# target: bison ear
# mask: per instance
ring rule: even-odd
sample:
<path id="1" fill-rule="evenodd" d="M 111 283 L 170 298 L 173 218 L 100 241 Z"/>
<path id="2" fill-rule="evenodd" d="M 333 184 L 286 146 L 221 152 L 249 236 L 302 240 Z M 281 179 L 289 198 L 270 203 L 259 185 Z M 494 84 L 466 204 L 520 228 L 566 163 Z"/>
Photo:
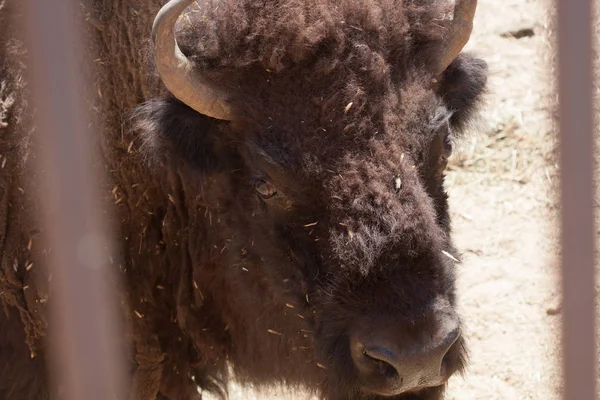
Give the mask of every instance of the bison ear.
<path id="1" fill-rule="evenodd" d="M 218 121 L 197 112 L 185 104 L 171 96 L 164 99 L 157 99 L 151 100 L 137 107 L 132 114 L 132 128 L 139 136 L 142 142 L 141 151 L 151 161 L 165 162 L 168 158 L 188 161 L 187 163 L 205 168 L 219 163 L 214 154 L 215 139 L 218 135 Z"/>
<path id="2" fill-rule="evenodd" d="M 481 104 L 486 91 L 488 71 L 487 63 L 484 61 L 465 54 L 460 54 L 448 67 L 441 76 L 437 87 L 437 91 L 444 101 L 448 109 L 453 112 L 450 122 L 454 130 L 461 131 L 470 120 Z"/>

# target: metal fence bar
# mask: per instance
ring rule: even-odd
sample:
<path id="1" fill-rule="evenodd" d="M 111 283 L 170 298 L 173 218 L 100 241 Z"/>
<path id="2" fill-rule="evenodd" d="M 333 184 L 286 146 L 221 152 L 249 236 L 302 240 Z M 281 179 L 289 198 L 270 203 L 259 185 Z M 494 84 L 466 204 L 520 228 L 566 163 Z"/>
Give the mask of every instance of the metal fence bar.
<path id="1" fill-rule="evenodd" d="M 124 399 L 124 361 L 118 351 L 117 338 L 123 337 L 118 330 L 115 295 L 108 296 L 109 288 L 113 281 L 109 261 L 107 230 L 100 213 L 98 176 L 92 172 L 93 149 L 89 139 L 92 134 L 87 102 L 83 88 L 87 87 L 84 76 L 85 53 L 77 23 L 79 0 L 28 0 L 26 23 L 30 56 L 30 69 L 36 109 L 36 138 L 39 149 L 39 162 L 38 175 L 43 177 L 43 191 L 38 203 L 43 209 L 44 229 L 51 250 L 50 271 L 53 275 L 51 289 L 49 335 L 49 364 L 55 391 L 59 390 L 69 400 L 93 400 Z"/>
<path id="2" fill-rule="evenodd" d="M 596 399 L 595 304 L 595 292 L 594 253 L 595 241 L 594 218 L 594 187 L 593 183 L 594 167 L 593 156 L 594 142 L 593 135 L 594 129 L 592 45 L 593 0 L 558 0 L 558 38 L 561 164 L 562 245 L 563 320 L 564 398 L 570 400 Z"/>

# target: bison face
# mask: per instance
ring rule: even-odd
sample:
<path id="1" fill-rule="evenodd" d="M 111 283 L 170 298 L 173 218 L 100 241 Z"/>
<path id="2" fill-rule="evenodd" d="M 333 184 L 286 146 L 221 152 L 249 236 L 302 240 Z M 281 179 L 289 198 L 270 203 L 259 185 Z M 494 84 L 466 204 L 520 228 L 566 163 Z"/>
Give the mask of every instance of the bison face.
<path id="1" fill-rule="evenodd" d="M 455 310 L 454 279 L 455 255 L 451 242 L 447 200 L 443 185 L 443 172 L 452 148 L 452 142 L 469 120 L 486 84 L 486 63 L 463 54 L 440 75 L 422 67 L 434 58 L 429 51 L 410 53 L 415 45 L 433 41 L 437 5 L 396 7 L 396 2 L 383 2 L 378 13 L 349 2 L 342 7 L 324 2 L 311 11 L 283 2 L 270 2 L 261 9 L 249 1 L 215 10 L 201 10 L 198 27 L 181 40 L 187 71 L 203 71 L 203 79 L 215 85 L 197 95 L 189 86 L 200 79 L 182 80 L 168 70 L 168 88 L 175 88 L 199 110 L 209 104 L 211 115 L 230 122 L 213 120 L 173 99 L 150 102 L 137 111 L 138 126 L 145 136 L 147 152 L 162 161 L 169 186 L 183 195 L 176 211 L 189 242 L 194 282 L 204 294 L 201 312 L 211 329 L 219 326 L 218 343 L 241 376 L 256 382 L 285 382 L 317 386 L 327 399 L 374 399 L 385 397 L 408 399 L 439 399 L 449 376 L 463 367 L 465 354 L 459 318 Z M 225 13 L 213 19 L 233 17 L 236 24 L 205 25 L 205 15 Z M 406 39 L 410 23 L 425 30 Z M 296 22 L 294 15 L 305 12 L 319 14 Z M 227 88 L 227 95 L 214 98 L 215 87 Z M 287 26 L 313 25 L 301 34 Z M 184 327 L 192 337 L 203 327 Z M 227 100 L 227 107 L 214 107 L 218 102 Z M 173 46 L 172 38 L 166 37 L 165 46 Z"/>
<path id="2" fill-rule="evenodd" d="M 485 86 L 486 65 L 479 60 L 461 55 L 436 86 L 426 85 L 422 80 L 406 81 L 389 96 L 384 115 L 373 114 L 357 97 L 336 100 L 338 118 L 331 118 L 331 104 L 319 98 L 301 107 L 281 90 L 262 91 L 261 98 L 272 106 L 267 122 L 254 120 L 232 123 L 212 121 L 174 100 L 151 102 L 138 113 L 138 126 L 145 130 L 148 153 L 162 156 L 166 171 L 175 170 L 188 200 L 189 231 L 191 242 L 205 241 L 193 255 L 195 281 L 206 299 L 215 298 L 211 313 L 228 329 L 223 343 L 240 374 L 261 381 L 283 379 L 319 385 L 328 398 L 374 398 L 399 395 L 411 398 L 438 399 L 449 376 L 463 367 L 465 353 L 459 318 L 455 310 L 454 280 L 455 254 L 451 241 L 447 199 L 443 186 L 443 172 L 452 149 L 453 136 L 459 133 Z M 304 77 L 295 76 L 279 87 L 301 87 Z M 273 360 L 257 368 L 257 360 L 270 355 L 291 361 Z M 334 84 L 327 93 L 341 92 Z M 348 128 L 351 120 L 363 125 Z"/>

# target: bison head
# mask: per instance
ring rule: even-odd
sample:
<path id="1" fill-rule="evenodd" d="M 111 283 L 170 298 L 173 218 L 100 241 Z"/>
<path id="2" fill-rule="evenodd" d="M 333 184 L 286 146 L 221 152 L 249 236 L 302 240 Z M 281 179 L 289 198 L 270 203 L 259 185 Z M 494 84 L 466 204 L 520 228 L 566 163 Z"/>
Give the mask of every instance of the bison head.
<path id="1" fill-rule="evenodd" d="M 171 1 L 158 15 L 153 32 L 157 70 L 173 97 L 152 101 L 137 109 L 137 126 L 145 136 L 147 154 L 161 161 L 181 195 L 177 213 L 182 220 L 196 289 L 203 292 L 203 312 L 226 327 L 217 340 L 240 375 L 257 382 L 278 381 L 318 386 L 325 397 L 332 399 L 392 397 L 438 399 L 449 376 L 464 367 L 465 350 L 455 303 L 455 263 L 443 174 L 454 140 L 471 118 L 485 87 L 487 68 L 483 61 L 459 54 L 469 36 L 476 1 L 458 1 L 452 22 L 444 22 L 445 6 L 431 0 L 325 1 L 282 0 L 223 2 L 191 8 L 180 21 L 177 42 L 174 34 L 177 18 L 192 1 Z"/>

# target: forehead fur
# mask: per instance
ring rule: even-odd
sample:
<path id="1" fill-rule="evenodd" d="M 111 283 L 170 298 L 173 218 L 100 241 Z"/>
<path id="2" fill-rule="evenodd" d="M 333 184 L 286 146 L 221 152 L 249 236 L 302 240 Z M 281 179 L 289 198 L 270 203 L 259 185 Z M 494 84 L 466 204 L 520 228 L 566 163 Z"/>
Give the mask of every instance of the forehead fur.
<path id="1" fill-rule="evenodd" d="M 372 0 L 364 1 L 342 0 L 269 0 L 260 2 L 246 1 L 216 1 L 192 7 L 180 22 L 180 43 L 183 50 L 199 67 L 207 77 L 226 88 L 241 118 L 245 120 L 244 135 L 248 138 L 252 121 L 256 129 L 252 136 L 260 147 L 274 149 L 279 154 L 270 154 L 277 162 L 300 163 L 308 158 L 331 161 L 341 146 L 347 151 L 365 151 L 365 145 L 374 138 L 407 131 L 406 127 L 423 123 L 435 101 L 433 93 L 427 89 L 431 76 L 427 68 L 438 47 L 443 30 L 439 22 L 447 10 L 438 1 L 426 0 L 399 1 L 395 0 Z"/>
<path id="2" fill-rule="evenodd" d="M 448 6 L 436 0 L 297 0 L 231 1 L 217 0 L 194 5 L 182 21 L 182 28 L 189 34 L 188 49 L 198 60 L 208 66 L 223 68 L 235 68 L 259 66 L 279 73 L 301 64 L 314 64 L 314 70 L 326 73 L 345 64 L 355 64 L 354 57 L 366 51 L 372 52 L 392 64 L 398 64 L 410 55 L 416 56 L 415 48 L 419 47 L 419 56 L 424 56 L 422 44 L 433 47 L 435 41 L 440 39 L 443 31 L 439 22 Z"/>

